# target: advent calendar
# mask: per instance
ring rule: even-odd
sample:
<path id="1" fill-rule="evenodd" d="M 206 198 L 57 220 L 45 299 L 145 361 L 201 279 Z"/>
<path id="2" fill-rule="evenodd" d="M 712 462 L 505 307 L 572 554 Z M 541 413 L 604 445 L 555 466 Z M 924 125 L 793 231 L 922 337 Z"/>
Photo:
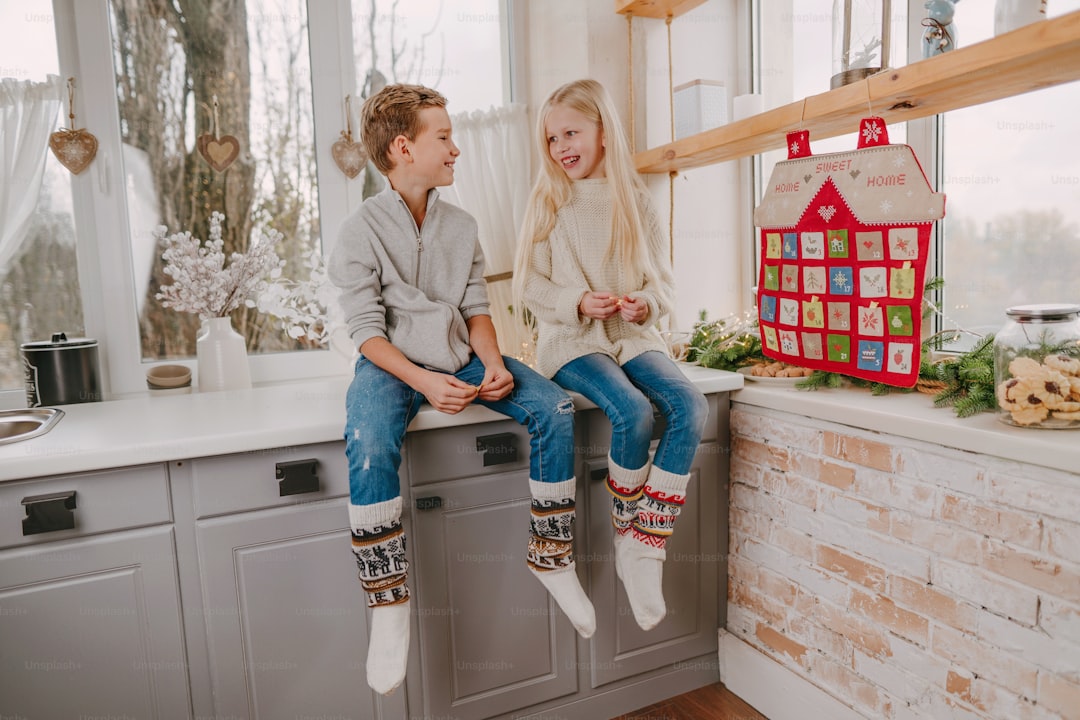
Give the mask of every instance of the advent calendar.
<path id="1" fill-rule="evenodd" d="M 812 156 L 806 129 L 788 136 L 788 160 L 776 164 L 760 205 L 755 209 L 755 224 L 759 229 L 760 252 L 757 300 L 763 354 L 779 361 L 902 387 L 915 386 L 920 362 L 923 289 L 932 223 L 944 217 L 945 196 L 932 190 L 912 148 L 904 144 L 889 144 L 885 121 L 874 116 L 861 121 L 857 150 Z"/>

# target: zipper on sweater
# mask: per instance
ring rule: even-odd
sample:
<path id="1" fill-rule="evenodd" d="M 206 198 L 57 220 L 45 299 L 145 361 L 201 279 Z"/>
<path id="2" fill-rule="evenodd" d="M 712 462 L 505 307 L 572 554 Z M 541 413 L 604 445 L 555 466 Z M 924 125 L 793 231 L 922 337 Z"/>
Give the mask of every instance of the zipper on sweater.
<path id="1" fill-rule="evenodd" d="M 421 259 L 424 248 L 421 235 L 418 233 L 416 238 L 417 242 L 417 254 L 415 270 L 414 285 L 415 287 L 419 288 L 420 270 Z"/>

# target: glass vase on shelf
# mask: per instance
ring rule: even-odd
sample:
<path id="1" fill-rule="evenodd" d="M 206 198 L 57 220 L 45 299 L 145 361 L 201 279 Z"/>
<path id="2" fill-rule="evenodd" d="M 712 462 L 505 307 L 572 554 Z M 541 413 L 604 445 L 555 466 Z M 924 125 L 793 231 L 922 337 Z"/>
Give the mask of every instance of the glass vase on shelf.
<path id="1" fill-rule="evenodd" d="M 245 340 L 233 327 L 231 316 L 205 318 L 196 340 L 196 352 L 198 372 L 198 387 L 200 392 L 246 389 L 251 388 L 252 384 Z"/>
<path id="2" fill-rule="evenodd" d="M 882 70 L 888 66 L 890 51 L 891 0 L 833 0 L 832 52 L 833 62 L 833 73 L 830 84 L 833 89 L 861 80 Z"/>

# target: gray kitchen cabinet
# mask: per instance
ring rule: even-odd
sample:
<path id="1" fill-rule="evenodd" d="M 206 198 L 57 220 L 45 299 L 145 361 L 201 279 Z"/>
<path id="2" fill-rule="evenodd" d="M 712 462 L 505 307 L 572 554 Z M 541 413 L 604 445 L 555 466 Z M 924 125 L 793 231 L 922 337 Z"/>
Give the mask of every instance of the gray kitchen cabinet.
<path id="1" fill-rule="evenodd" d="M 166 466 L 149 465 L 118 470 L 53 477 L 0 484 L 0 716 L 26 718 L 120 717 L 189 718 L 191 713 Z"/>
<path id="2" fill-rule="evenodd" d="M 198 619 L 189 635 L 189 644 L 198 648 L 205 662 L 193 662 L 193 693 L 197 715 L 265 720 L 317 717 L 363 720 L 404 717 L 403 692 L 384 700 L 376 696 L 366 685 L 367 609 L 350 550 L 348 515 L 348 485 L 343 442 L 198 459 L 173 465 L 178 512 L 190 513 L 196 568 L 181 577 L 187 584 L 184 600 L 187 617 Z"/>
<path id="3" fill-rule="evenodd" d="M 419 626 L 418 651 L 413 653 L 409 674 L 422 680 L 410 685 L 410 708 L 413 716 L 467 720 L 495 717 L 576 693 L 577 633 L 527 566 L 525 557 L 529 538 L 529 435 L 513 420 L 441 430 L 410 433 L 407 440 L 412 499 L 412 543 L 414 562 L 410 574 Z"/>

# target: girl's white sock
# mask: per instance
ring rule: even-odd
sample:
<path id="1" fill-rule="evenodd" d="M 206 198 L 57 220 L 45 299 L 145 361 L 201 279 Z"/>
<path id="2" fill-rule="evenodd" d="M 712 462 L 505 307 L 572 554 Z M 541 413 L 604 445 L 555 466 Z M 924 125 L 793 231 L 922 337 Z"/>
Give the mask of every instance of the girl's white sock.
<path id="1" fill-rule="evenodd" d="M 368 685 L 379 694 L 388 694 L 400 686 L 405 678 L 410 637 L 410 622 L 411 600 L 394 605 L 376 606 L 372 609 L 370 620 L 370 632 L 366 668 Z"/>

